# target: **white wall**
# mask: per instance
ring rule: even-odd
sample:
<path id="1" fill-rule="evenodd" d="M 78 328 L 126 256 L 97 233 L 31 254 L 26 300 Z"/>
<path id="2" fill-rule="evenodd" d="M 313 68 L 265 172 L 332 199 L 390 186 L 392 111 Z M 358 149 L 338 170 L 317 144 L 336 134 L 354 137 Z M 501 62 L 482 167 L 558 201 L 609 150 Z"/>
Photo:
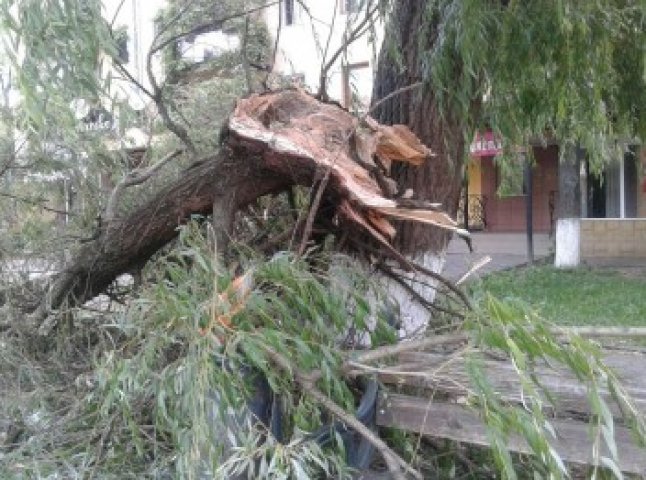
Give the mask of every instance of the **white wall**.
<path id="1" fill-rule="evenodd" d="M 108 21 L 114 20 L 113 27 L 127 26 L 129 42 L 128 44 L 129 60 L 126 67 L 136 80 L 149 89 L 150 85 L 146 71 L 146 57 L 154 39 L 155 31 L 154 19 L 158 12 L 166 5 L 166 0 L 103 0 L 104 16 Z M 139 109 L 144 107 L 150 100 L 144 95 L 131 85 L 129 81 L 117 81 L 114 86 L 114 92 L 122 99 L 127 98 L 134 108 Z M 158 55 L 154 60 L 153 65 L 156 76 L 161 75 L 161 65 Z M 115 78 L 119 78 L 118 73 Z"/>
<path id="2" fill-rule="evenodd" d="M 304 74 L 306 86 L 314 93 L 318 90 L 321 65 L 331 57 L 343 44 L 343 36 L 358 19 L 356 14 L 342 14 L 338 0 L 304 0 L 305 4 L 309 10 L 310 15 L 296 2 L 296 22 L 292 25 L 281 24 L 277 57 L 274 71 L 287 75 Z M 376 53 L 381 43 L 383 29 L 381 25 L 377 25 L 377 38 L 373 45 L 368 40 L 368 35 L 365 35 L 350 46 L 329 71 L 328 93 L 332 99 L 342 102 L 343 96 L 342 64 L 369 62 L 369 69 L 358 72 L 355 82 L 363 98 L 369 101 L 372 88 L 372 74 Z M 275 38 L 279 23 L 279 7 L 275 5 L 267 9 L 264 13 L 270 33 Z M 326 54 L 326 45 L 330 39 Z M 358 12 L 360 17 L 365 12 Z"/>
<path id="3" fill-rule="evenodd" d="M 295 1 L 295 21 L 293 25 L 282 23 L 274 72 L 288 75 L 304 75 L 306 85 L 313 93 L 318 90 L 321 65 L 331 57 L 343 44 L 344 34 L 363 17 L 364 12 L 345 14 L 339 6 L 342 0 L 302 0 L 310 14 Z M 165 6 L 167 0 L 104 0 L 104 17 L 110 21 L 114 18 L 114 27 L 128 26 L 130 59 L 126 67 L 141 84 L 149 89 L 150 85 L 146 72 L 146 55 L 153 41 L 155 33 L 154 19 L 159 10 Z M 343 102 L 343 84 L 342 65 L 368 62 L 368 68 L 354 70 L 350 82 L 366 103 L 370 100 L 376 52 L 381 44 L 383 29 L 380 23 L 376 27 L 376 38 L 373 43 L 368 40 L 369 35 L 365 35 L 348 47 L 329 71 L 328 93 L 332 99 Z M 193 43 L 183 43 L 182 49 L 185 56 L 201 61 L 207 50 L 217 51 L 238 47 L 238 39 L 227 35 L 213 33 L 198 36 Z M 115 81 L 115 88 L 120 99 L 126 97 L 135 108 L 142 108 L 149 100 L 126 82 Z M 280 11 L 278 5 L 272 5 L 260 13 L 266 20 L 270 34 L 275 38 L 278 28 Z M 155 74 L 160 76 L 162 72 L 159 56 L 153 62 Z"/>

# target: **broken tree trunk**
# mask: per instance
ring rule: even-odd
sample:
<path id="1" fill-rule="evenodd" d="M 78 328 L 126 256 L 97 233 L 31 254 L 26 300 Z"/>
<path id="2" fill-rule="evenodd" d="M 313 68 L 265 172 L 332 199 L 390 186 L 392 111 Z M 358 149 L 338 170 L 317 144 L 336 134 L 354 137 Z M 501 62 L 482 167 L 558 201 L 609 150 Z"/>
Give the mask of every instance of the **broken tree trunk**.
<path id="1" fill-rule="evenodd" d="M 198 161 L 184 171 L 180 178 L 126 216 L 115 218 L 97 232 L 94 240 L 82 246 L 68 265 L 51 280 L 47 294 L 31 315 L 34 326 L 42 325 L 49 314 L 66 303 L 72 306 L 81 304 L 105 290 L 118 276 L 142 265 L 156 252 L 177 235 L 177 227 L 195 214 L 213 214 L 223 231 L 215 233 L 225 238 L 236 211 L 260 197 L 296 185 L 312 186 L 326 176 L 325 200 L 337 208 L 332 222 L 347 231 L 372 237 L 392 256 L 399 257 L 391 243 L 397 233 L 386 217 L 425 223 L 451 230 L 457 230 L 455 222 L 435 205 L 408 195 L 406 199 L 396 199 L 390 190 L 389 167 L 392 162 L 399 161 L 420 165 L 433 154 L 404 126 L 383 127 L 369 118 L 357 119 L 339 106 L 320 102 L 300 90 L 286 90 L 281 92 L 253 96 L 240 100 L 225 125 L 221 149 L 217 154 Z"/>

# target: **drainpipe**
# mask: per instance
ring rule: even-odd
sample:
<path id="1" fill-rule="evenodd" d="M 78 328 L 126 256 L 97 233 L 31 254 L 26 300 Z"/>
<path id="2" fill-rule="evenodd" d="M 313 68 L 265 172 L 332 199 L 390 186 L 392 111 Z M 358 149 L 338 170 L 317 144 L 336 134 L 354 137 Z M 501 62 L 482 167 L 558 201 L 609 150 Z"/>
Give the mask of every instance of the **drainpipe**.
<path id="1" fill-rule="evenodd" d="M 530 162 L 528 157 L 523 154 L 524 166 L 524 179 L 526 191 L 526 220 L 527 242 L 527 250 L 528 264 L 533 264 L 534 260 L 533 229 L 533 190 L 532 185 L 533 175 L 531 162 Z"/>
<path id="2" fill-rule="evenodd" d="M 581 218 L 588 218 L 588 204 L 587 165 L 584 159 L 583 161 L 582 159 L 580 167 L 580 184 L 581 214 Z"/>
<path id="3" fill-rule="evenodd" d="M 137 7 L 138 0 L 132 0 L 132 13 L 133 41 L 133 54 L 134 66 L 136 74 L 136 77 L 139 82 L 142 82 L 143 77 L 142 66 L 142 61 L 140 57 L 143 54 L 140 52 L 139 23 L 139 17 Z"/>
<path id="4" fill-rule="evenodd" d="M 625 188 L 625 172 L 624 157 L 623 153 L 620 159 L 619 170 L 619 190 L 620 218 L 624 219 L 626 216 Z"/>
<path id="5" fill-rule="evenodd" d="M 464 210 L 463 214 L 464 222 L 464 229 L 469 232 L 469 182 L 468 165 L 465 172 L 464 191 Z"/>

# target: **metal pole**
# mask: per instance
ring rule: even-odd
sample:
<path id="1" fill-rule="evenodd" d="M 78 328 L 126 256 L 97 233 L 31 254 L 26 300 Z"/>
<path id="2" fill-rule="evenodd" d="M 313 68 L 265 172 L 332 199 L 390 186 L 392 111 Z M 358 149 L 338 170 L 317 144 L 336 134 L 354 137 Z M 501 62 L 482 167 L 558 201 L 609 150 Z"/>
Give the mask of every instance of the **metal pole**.
<path id="1" fill-rule="evenodd" d="M 468 166 L 465 174 L 466 176 L 464 184 L 464 210 L 463 214 L 464 218 L 464 229 L 469 232 L 469 188 L 468 190 L 469 185 Z"/>
<path id="2" fill-rule="evenodd" d="M 527 242 L 527 255 L 529 265 L 533 264 L 534 260 L 533 233 L 533 200 L 532 177 L 532 165 L 528 158 L 524 158 L 524 171 L 526 195 L 526 220 Z"/>

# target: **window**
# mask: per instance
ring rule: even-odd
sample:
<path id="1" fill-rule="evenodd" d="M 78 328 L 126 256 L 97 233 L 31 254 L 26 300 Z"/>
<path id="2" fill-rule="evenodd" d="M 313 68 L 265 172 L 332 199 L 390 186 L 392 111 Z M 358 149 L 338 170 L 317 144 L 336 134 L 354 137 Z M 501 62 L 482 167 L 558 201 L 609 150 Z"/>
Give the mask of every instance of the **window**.
<path id="1" fill-rule="evenodd" d="M 496 162 L 497 166 L 496 170 L 497 194 L 502 197 L 518 196 L 522 196 L 526 194 L 525 175 L 525 157 L 521 156 L 513 159 L 507 159 L 502 162 Z"/>
<path id="2" fill-rule="evenodd" d="M 127 27 L 121 26 L 114 30 L 113 36 L 116 48 L 116 57 L 119 62 L 124 64 L 129 62 L 129 49 L 128 51 L 129 36 Z"/>
<path id="3" fill-rule="evenodd" d="M 117 44 L 117 57 L 120 63 L 125 64 L 129 63 L 129 57 L 128 40 L 127 36 L 122 38 L 118 39 Z"/>
<path id="4" fill-rule="evenodd" d="M 339 0 L 340 13 L 343 14 L 355 13 L 359 11 L 361 4 L 361 0 Z"/>
<path id="5" fill-rule="evenodd" d="M 295 0 L 283 0 L 281 4 L 282 6 L 282 20 L 285 25 L 293 25 L 295 22 Z"/>

